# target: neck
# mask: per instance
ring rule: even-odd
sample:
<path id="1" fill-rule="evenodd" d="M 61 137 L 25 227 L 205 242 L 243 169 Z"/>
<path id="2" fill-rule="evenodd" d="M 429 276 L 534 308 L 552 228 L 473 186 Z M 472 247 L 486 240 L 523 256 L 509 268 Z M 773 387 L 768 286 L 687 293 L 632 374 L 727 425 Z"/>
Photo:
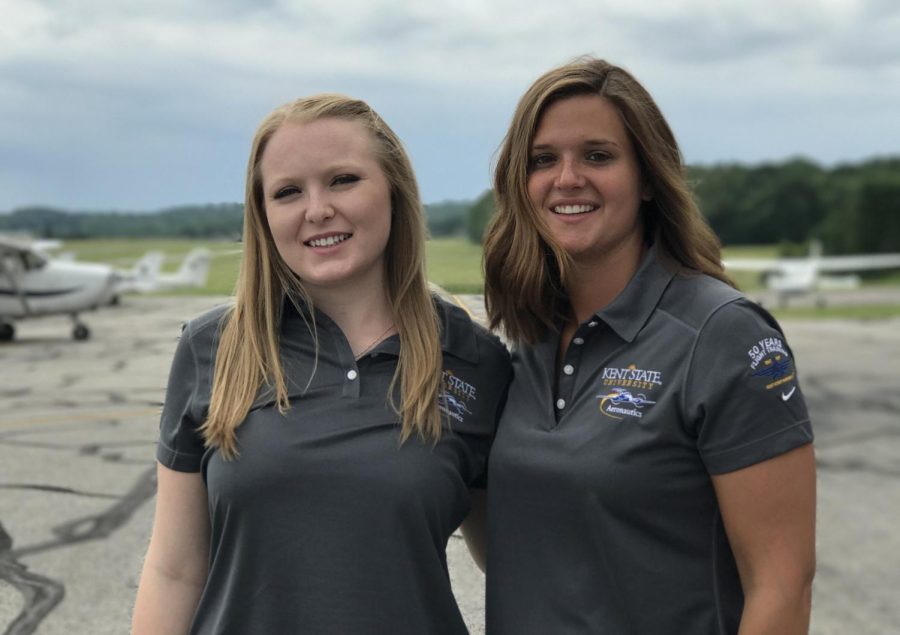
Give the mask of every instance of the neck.
<path id="1" fill-rule="evenodd" d="M 319 290 L 311 295 L 315 306 L 333 320 L 343 332 L 355 354 L 359 354 L 394 332 L 394 319 L 386 287 L 382 284 L 356 289 L 351 292 L 344 290 Z"/>
<path id="2" fill-rule="evenodd" d="M 608 254 L 600 261 L 595 260 L 585 263 L 575 262 L 571 270 L 567 290 L 577 324 L 584 322 L 592 315 L 609 305 L 625 288 L 637 270 L 647 250 L 646 246 L 642 243 L 632 247 L 624 247 Z"/>

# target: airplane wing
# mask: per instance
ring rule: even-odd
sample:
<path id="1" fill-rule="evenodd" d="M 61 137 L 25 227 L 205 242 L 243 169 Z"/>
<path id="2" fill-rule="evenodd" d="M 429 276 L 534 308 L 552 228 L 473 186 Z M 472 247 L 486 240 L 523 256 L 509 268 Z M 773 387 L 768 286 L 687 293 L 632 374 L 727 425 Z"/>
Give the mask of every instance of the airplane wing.
<path id="1" fill-rule="evenodd" d="M 776 272 L 784 270 L 784 261 L 772 259 L 735 259 L 731 260 L 727 260 L 722 263 L 725 268 L 736 271 L 744 271 L 765 273 L 766 272 Z"/>
<path id="2" fill-rule="evenodd" d="M 31 241 L 25 241 L 6 236 L 0 235 L 0 256 L 5 257 L 13 256 L 19 259 L 29 268 L 37 267 L 47 261 L 46 257 L 34 249 Z"/>
<path id="3" fill-rule="evenodd" d="M 17 254 L 30 251 L 29 243 L 6 236 L 0 235 L 0 253 L 5 254 Z"/>
<path id="4" fill-rule="evenodd" d="M 817 263 L 818 269 L 823 272 L 847 272 L 866 271 L 886 269 L 900 269 L 900 254 L 869 254 L 867 255 L 829 256 L 821 257 Z"/>

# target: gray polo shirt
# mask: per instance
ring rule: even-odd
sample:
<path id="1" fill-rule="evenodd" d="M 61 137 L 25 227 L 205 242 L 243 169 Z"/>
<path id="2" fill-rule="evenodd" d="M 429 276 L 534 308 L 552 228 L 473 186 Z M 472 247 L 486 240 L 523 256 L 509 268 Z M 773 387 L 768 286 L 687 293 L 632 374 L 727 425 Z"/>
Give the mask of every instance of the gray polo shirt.
<path id="1" fill-rule="evenodd" d="M 513 352 L 514 379 L 490 457 L 487 629 L 490 635 L 537 635 L 572 633 L 725 635 L 736 633 L 744 601 L 735 562 L 725 533 L 710 475 L 726 473 L 760 462 L 812 441 L 812 430 L 797 380 L 793 357 L 774 318 L 724 283 L 702 275 L 673 275 L 658 262 L 652 249 L 624 291 L 606 308 L 579 327 L 558 373 L 555 366 L 559 334 L 550 332 L 538 345 Z"/>
<path id="2" fill-rule="evenodd" d="M 210 571 L 190 633 L 214 634 L 461 634 L 467 632 L 451 591 L 444 552 L 449 538 L 470 510 L 469 487 L 481 487 L 495 422 L 510 376 L 510 360 L 503 345 L 458 308 L 437 299 L 442 328 L 444 386 L 440 406 L 450 422 L 438 444 L 412 437 L 400 447 L 398 417 L 386 401 L 399 350 L 399 336 L 390 337 L 357 362 L 341 330 L 325 314 L 315 313 L 319 340 L 318 363 L 309 385 L 315 346 L 307 327 L 293 308 L 286 308 L 282 326 L 282 356 L 288 377 L 292 409 L 284 416 L 262 395 L 237 431 L 239 459 L 228 462 L 215 450 L 205 450 L 196 430 L 207 412 L 221 309 L 188 323 L 176 351 L 163 411 L 157 457 L 162 464 L 179 471 L 202 471 L 207 486 L 211 532 Z"/>

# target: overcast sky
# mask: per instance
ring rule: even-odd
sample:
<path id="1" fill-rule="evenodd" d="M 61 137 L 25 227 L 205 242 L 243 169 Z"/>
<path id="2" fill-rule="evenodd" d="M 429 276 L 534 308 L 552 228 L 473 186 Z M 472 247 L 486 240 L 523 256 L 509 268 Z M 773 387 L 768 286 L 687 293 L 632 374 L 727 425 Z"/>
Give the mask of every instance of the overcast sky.
<path id="1" fill-rule="evenodd" d="M 273 107 L 298 96 L 336 90 L 370 102 L 404 140 L 417 170 L 425 202 L 474 198 L 489 187 L 491 162 L 519 96 L 541 72 L 586 52 L 625 66 L 649 88 L 670 121 L 689 163 L 758 162 L 802 155 L 827 165 L 900 153 L 900 4 L 894 0 L 613 1 L 603 0 L 459 0 L 452 2 L 393 0 L 0 0 L 0 211 L 39 203 L 71 209 L 152 210 L 180 204 L 241 201 L 248 145 L 257 124 Z"/>

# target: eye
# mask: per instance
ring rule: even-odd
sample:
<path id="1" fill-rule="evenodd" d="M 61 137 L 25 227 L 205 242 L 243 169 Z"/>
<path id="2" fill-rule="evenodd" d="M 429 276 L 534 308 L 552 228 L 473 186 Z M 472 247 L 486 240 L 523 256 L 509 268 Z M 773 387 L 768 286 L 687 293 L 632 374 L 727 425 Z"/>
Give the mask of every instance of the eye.
<path id="1" fill-rule="evenodd" d="M 529 160 L 529 164 L 528 166 L 531 171 L 550 166 L 555 162 L 555 156 L 547 153 L 533 155 Z"/>
<path id="2" fill-rule="evenodd" d="M 332 185 L 344 185 L 354 183 L 359 181 L 360 179 L 357 175 L 349 174 L 343 174 L 335 177 L 332 181 Z"/>
<path id="3" fill-rule="evenodd" d="M 278 200 L 292 195 L 299 194 L 303 191 L 299 188 L 290 184 L 290 186 L 286 186 L 280 189 L 274 194 L 273 199 Z"/>
<path id="4" fill-rule="evenodd" d="M 587 152 L 586 159 L 591 162 L 600 163 L 608 161 L 613 158 L 611 154 L 605 151 L 596 150 Z"/>

